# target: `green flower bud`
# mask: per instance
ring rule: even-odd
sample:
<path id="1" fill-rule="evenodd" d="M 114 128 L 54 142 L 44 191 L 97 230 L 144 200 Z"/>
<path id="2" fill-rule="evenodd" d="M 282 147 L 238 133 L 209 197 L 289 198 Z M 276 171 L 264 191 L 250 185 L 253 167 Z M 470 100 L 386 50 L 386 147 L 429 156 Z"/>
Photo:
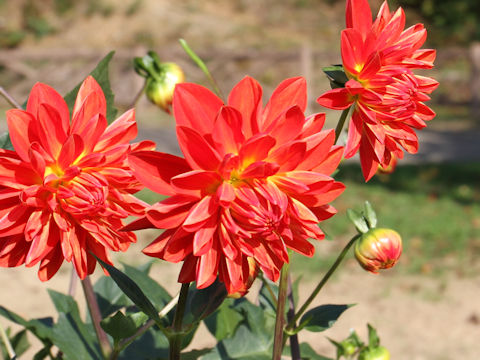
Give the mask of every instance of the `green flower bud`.
<path id="1" fill-rule="evenodd" d="M 157 77 L 148 77 L 145 90 L 148 98 L 151 102 L 155 104 L 168 113 L 170 113 L 174 90 L 177 83 L 185 82 L 185 77 L 181 68 L 176 63 L 160 63 L 160 71 Z"/>
<path id="2" fill-rule="evenodd" d="M 395 231 L 391 229 L 381 228 L 373 228 L 362 235 L 360 239 L 356 242 L 354 251 L 356 259 L 364 269 L 373 273 L 378 273 L 378 270 L 385 269 L 393 267 L 401 255 L 402 249 L 402 241 L 400 235 Z"/>
<path id="3" fill-rule="evenodd" d="M 378 346 L 380 347 L 373 348 L 369 348 L 369 347 L 365 348 L 361 351 L 359 355 L 358 360 L 390 360 L 390 354 L 388 350 L 384 347 L 382 346 Z"/>

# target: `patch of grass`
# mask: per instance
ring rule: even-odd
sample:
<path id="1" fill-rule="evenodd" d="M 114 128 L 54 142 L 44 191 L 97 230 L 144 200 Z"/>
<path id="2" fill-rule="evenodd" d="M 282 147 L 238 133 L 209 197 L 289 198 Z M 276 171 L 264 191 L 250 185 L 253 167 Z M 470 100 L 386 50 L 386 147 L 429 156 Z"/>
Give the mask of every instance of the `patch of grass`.
<path id="1" fill-rule="evenodd" d="M 299 271 L 325 271 L 333 261 L 343 246 L 355 233 L 354 227 L 346 217 L 346 210 L 350 207 L 361 211 L 365 200 L 371 201 L 378 216 L 378 227 L 388 227 L 397 230 L 402 236 L 404 243 L 404 251 L 398 268 L 406 272 L 439 274 L 449 270 L 464 274 L 473 273 L 476 259 L 480 254 L 480 163 L 469 164 L 453 164 L 410 166 L 399 167 L 394 174 L 384 177 L 376 177 L 365 184 L 358 165 L 344 165 L 336 178 L 345 183 L 348 189 L 333 203 L 339 212 L 332 218 L 319 225 L 331 240 L 318 243 L 316 256 L 312 260 L 291 259 Z"/>

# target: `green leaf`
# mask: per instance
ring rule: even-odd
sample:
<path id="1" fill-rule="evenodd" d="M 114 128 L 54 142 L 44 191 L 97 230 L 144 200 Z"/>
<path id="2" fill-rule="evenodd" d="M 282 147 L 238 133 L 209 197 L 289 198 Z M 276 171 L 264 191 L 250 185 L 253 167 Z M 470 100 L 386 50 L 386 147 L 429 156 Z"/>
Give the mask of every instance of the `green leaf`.
<path id="1" fill-rule="evenodd" d="M 232 308 L 233 303 L 233 299 L 227 299 L 216 311 L 204 320 L 205 323 L 208 329 L 215 337 L 219 341 L 225 338 L 230 337 L 233 335 L 237 327 L 244 317 L 238 312 Z"/>
<path id="2" fill-rule="evenodd" d="M 327 67 L 322 68 L 322 69 L 327 76 L 330 81 L 330 86 L 331 84 L 332 89 L 344 87 L 346 82 L 349 80 L 345 73 L 342 65 L 335 65 Z"/>
<path id="3" fill-rule="evenodd" d="M 33 360 L 43 360 L 50 357 L 50 348 L 52 347 L 48 346 L 50 347 L 45 347 L 40 350 L 33 356 Z"/>
<path id="4" fill-rule="evenodd" d="M 300 346 L 301 359 L 304 360 L 332 360 L 334 359 L 330 358 L 317 354 L 313 348 L 307 343 L 301 343 Z M 286 346 L 283 351 L 283 355 L 290 356 L 291 354 L 291 348 L 288 346 Z"/>
<path id="5" fill-rule="evenodd" d="M 13 143 L 12 145 L 11 140 L 8 132 L 5 132 L 0 135 L 0 148 L 3 149 L 10 150 L 14 150 Z"/>
<path id="6" fill-rule="evenodd" d="M 114 54 L 114 50 L 104 57 L 92 71 L 92 72 L 89 74 L 93 76 L 103 90 L 106 99 L 107 105 L 107 119 L 109 123 L 113 121 L 116 116 L 117 110 L 114 106 L 114 95 L 111 89 L 108 66 Z M 76 97 L 82 83 L 80 83 L 64 97 L 71 114 L 72 113 Z"/>
<path id="7" fill-rule="evenodd" d="M 128 315 L 124 315 L 122 312 L 118 311 L 114 316 L 104 319 L 99 323 L 105 332 L 111 336 L 114 340 L 116 342 L 121 339 L 127 338 L 135 334 L 138 328 L 145 322 L 148 317 L 142 312 L 136 314 Z"/>
<path id="8" fill-rule="evenodd" d="M 200 321 L 215 311 L 222 303 L 227 296 L 227 292 L 224 284 L 217 279 L 213 284 L 204 289 L 197 289 L 195 285 L 190 286 L 185 311 L 184 320 L 184 324 L 192 324 Z"/>
<path id="9" fill-rule="evenodd" d="M 29 349 L 30 345 L 30 344 L 27 337 L 27 330 L 25 329 L 19 332 L 9 340 L 17 356 L 18 357 L 19 357 Z"/>
<path id="10" fill-rule="evenodd" d="M 168 359 L 169 353 L 169 344 L 168 340 L 164 334 L 156 328 L 151 328 L 138 338 L 120 353 L 119 360 L 129 360 L 138 359 L 153 360 Z"/>
<path id="11" fill-rule="evenodd" d="M 57 323 L 53 330 L 54 336 L 54 344 L 62 351 L 65 360 L 101 360 L 102 358 L 99 347 L 94 336 L 80 320 L 79 322 L 74 313 L 68 313 L 60 312 Z"/>
<path id="12" fill-rule="evenodd" d="M 124 307 L 130 306 L 132 303 L 128 298 L 111 278 L 107 276 L 103 276 L 94 284 L 94 290 L 100 310 L 103 319 L 116 311 Z"/>
<path id="13" fill-rule="evenodd" d="M 45 344 L 52 344 L 51 340 L 53 335 L 52 331 L 53 323 L 53 319 L 51 318 L 33 319 L 28 321 L 23 318 L 17 314 L 9 310 L 2 306 L 0 306 L 0 315 L 11 321 L 24 327 L 34 334 L 35 336 Z"/>
<path id="14" fill-rule="evenodd" d="M 364 233 L 368 232 L 369 228 L 367 223 L 366 220 L 363 215 L 352 209 L 347 209 L 347 214 L 348 218 L 352 221 L 356 228 L 358 232 L 363 234 Z"/>
<path id="15" fill-rule="evenodd" d="M 377 217 L 375 212 L 370 202 L 368 201 L 366 201 L 364 205 L 364 210 L 365 218 L 367 221 L 370 229 L 371 228 L 375 228 L 377 224 Z"/>
<path id="16" fill-rule="evenodd" d="M 327 305 L 322 305 L 314 308 L 306 312 L 301 318 L 300 323 L 303 323 L 304 321 L 308 321 L 307 325 L 303 328 L 312 332 L 320 332 L 326 330 L 334 325 L 334 324 L 343 312 L 353 305 L 337 305 L 329 304 Z"/>
<path id="17" fill-rule="evenodd" d="M 172 298 L 165 289 L 148 275 L 148 271 L 150 267 L 146 268 L 147 271 L 143 271 L 134 267 L 128 266 L 130 265 L 123 264 L 124 272 L 127 276 L 131 278 L 144 292 L 148 299 L 150 299 L 157 308 L 163 308 Z"/>
<path id="18" fill-rule="evenodd" d="M 113 280 L 131 301 L 142 311 L 157 323 L 157 325 L 161 326 L 161 320 L 156 309 L 137 284 L 125 274 L 119 270 L 98 258 L 97 259 L 104 268 L 106 268 L 110 275 Z"/>
<path id="19" fill-rule="evenodd" d="M 369 343 L 368 347 L 373 348 L 375 348 L 379 346 L 380 344 L 380 340 L 378 336 L 377 332 L 375 328 L 369 324 L 367 324 L 368 328 L 368 335 Z"/>

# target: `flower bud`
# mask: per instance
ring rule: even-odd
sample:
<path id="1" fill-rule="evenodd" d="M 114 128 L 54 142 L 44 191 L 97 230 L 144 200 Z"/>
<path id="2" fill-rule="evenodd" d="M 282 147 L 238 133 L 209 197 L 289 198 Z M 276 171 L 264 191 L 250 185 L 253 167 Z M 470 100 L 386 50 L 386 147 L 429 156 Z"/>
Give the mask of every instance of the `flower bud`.
<path id="1" fill-rule="evenodd" d="M 146 78 L 146 84 L 145 91 L 148 99 L 168 113 L 170 113 L 174 90 L 177 83 L 185 82 L 185 76 L 181 67 L 175 63 L 169 62 L 163 63 L 154 51 L 149 51 L 146 56 L 134 58 L 134 68 L 137 73 Z"/>
<path id="2" fill-rule="evenodd" d="M 402 249 L 402 241 L 400 235 L 395 231 L 391 229 L 381 228 L 372 228 L 369 231 L 362 235 L 355 245 L 355 256 L 359 263 L 364 269 L 373 273 L 378 273 L 378 270 L 385 269 L 393 267 L 401 255 Z"/>
<path id="3" fill-rule="evenodd" d="M 168 113 L 170 113 L 174 90 L 177 83 L 185 82 L 185 77 L 181 68 L 176 63 L 160 63 L 160 72 L 159 76 L 147 78 L 146 90 L 146 94 L 149 100 Z"/>
<path id="4" fill-rule="evenodd" d="M 247 260 L 248 260 L 249 272 L 248 277 L 246 283 L 244 283 L 244 287 L 238 291 L 232 294 L 229 294 L 228 297 L 236 299 L 240 298 L 246 295 L 248 292 L 254 281 L 258 275 L 259 269 L 259 268 L 255 261 L 253 257 L 248 257 Z"/>
<path id="5" fill-rule="evenodd" d="M 371 348 L 367 347 L 361 351 L 359 355 L 358 360 L 389 360 L 390 358 L 390 354 L 388 350 L 384 347 L 382 346 L 377 346 L 379 347 Z"/>

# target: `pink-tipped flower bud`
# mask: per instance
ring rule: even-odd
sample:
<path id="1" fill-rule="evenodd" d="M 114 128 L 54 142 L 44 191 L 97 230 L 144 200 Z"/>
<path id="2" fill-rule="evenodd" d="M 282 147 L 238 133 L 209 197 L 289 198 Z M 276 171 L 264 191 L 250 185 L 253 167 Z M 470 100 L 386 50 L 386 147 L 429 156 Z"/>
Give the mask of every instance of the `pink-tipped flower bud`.
<path id="1" fill-rule="evenodd" d="M 393 267 L 401 255 L 402 249 L 402 241 L 400 235 L 395 231 L 391 229 L 381 228 L 372 228 L 361 236 L 361 238 L 355 243 L 355 256 L 359 263 L 364 269 L 373 273 L 378 273 L 379 270 Z"/>
<path id="2" fill-rule="evenodd" d="M 379 347 L 371 348 L 366 348 L 360 352 L 358 359 L 359 360 L 390 360 L 390 354 L 388 350 L 384 347 L 382 346 L 377 346 Z"/>

